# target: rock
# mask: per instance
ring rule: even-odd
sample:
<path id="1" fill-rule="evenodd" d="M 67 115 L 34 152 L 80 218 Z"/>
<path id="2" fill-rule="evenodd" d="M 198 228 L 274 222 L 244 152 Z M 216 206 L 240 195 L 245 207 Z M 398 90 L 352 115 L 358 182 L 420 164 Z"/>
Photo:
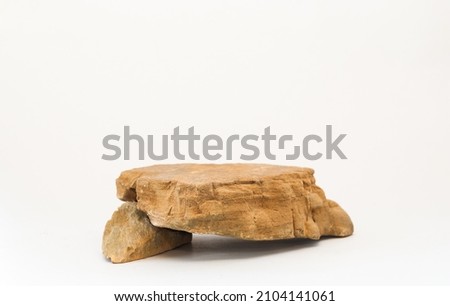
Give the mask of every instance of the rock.
<path id="1" fill-rule="evenodd" d="M 173 165 L 159 165 L 129 170 L 122 173 L 116 182 L 118 198 L 127 201 L 137 201 L 139 209 L 146 212 L 153 225 L 192 233 L 221 235 L 253 240 L 268 240 L 298 238 L 318 239 L 322 236 L 347 236 L 353 234 L 353 224 L 348 215 L 336 202 L 326 199 L 324 192 L 315 184 L 314 171 L 308 168 L 259 164 L 175 164 Z"/>
<path id="2" fill-rule="evenodd" d="M 103 254 L 114 263 L 122 263 L 144 258 L 158 254 L 175 248 L 179 246 L 190 242 L 192 238 L 192 234 L 153 226 L 145 213 L 137 209 L 135 202 L 127 202 L 121 205 L 118 210 L 113 213 L 111 220 L 108 221 L 105 228 L 103 238 Z"/>

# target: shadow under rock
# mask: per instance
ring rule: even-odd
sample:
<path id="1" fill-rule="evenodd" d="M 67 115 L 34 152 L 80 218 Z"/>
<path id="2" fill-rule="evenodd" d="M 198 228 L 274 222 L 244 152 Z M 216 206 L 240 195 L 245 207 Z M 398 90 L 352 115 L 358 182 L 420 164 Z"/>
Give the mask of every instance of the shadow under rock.
<path id="1" fill-rule="evenodd" d="M 265 241 L 255 241 L 211 235 L 194 235 L 191 243 L 162 254 L 157 256 L 162 256 L 173 259 L 189 259 L 194 261 L 217 260 L 244 259 L 248 258 L 272 255 L 273 254 L 287 252 L 316 246 L 318 241 L 306 239 L 296 239 Z"/>

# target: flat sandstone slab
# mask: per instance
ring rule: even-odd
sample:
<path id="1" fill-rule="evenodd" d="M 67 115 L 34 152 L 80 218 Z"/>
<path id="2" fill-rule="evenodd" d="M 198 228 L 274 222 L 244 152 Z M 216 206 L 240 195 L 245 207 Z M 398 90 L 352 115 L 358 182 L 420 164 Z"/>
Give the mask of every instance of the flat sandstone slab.
<path id="1" fill-rule="evenodd" d="M 262 164 L 175 164 L 173 165 L 158 165 L 124 171 L 116 181 L 118 197 L 125 201 L 138 201 L 137 208 L 146 212 L 154 226 L 201 234 L 215 234 L 253 240 L 268 240 L 298 238 L 318 239 L 322 236 L 347 236 L 353 234 L 353 224 L 346 212 L 335 202 L 326 198 L 322 189 L 316 185 L 312 169 L 288 166 L 281 166 Z"/>
<path id="2" fill-rule="evenodd" d="M 145 213 L 137 209 L 136 203 L 131 202 L 127 202 L 121 205 L 118 210 L 114 212 L 112 217 L 106 224 L 103 237 L 103 254 L 114 263 L 122 263 L 144 258 L 158 254 L 175 248 L 183 244 L 191 242 L 192 238 L 192 234 L 153 226 Z"/>

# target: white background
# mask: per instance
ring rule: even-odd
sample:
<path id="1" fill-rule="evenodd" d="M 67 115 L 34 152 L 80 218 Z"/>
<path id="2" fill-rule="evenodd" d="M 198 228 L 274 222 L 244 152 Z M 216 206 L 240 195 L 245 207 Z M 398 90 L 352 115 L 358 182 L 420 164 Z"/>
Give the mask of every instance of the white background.
<path id="1" fill-rule="evenodd" d="M 447 1 L 45 1 L 0 0 L 0 284 L 131 285 L 450 285 L 449 131 L 450 73 L 450 5 Z M 248 242 L 225 238 L 195 236 L 193 244 L 158 256 L 122 265 L 113 265 L 101 255 L 101 240 L 104 224 L 121 202 L 115 197 L 115 178 L 125 169 L 151 164 L 152 160 L 102 161 L 102 138 L 108 134 L 121 134 L 126 124 L 137 134 L 169 134 L 178 125 L 184 131 L 192 125 L 200 135 L 260 134 L 267 125 L 278 135 L 291 134 L 297 139 L 312 133 L 323 135 L 327 124 L 333 124 L 335 132 L 348 134 L 340 146 L 349 159 L 284 161 L 281 157 L 274 163 L 306 166 L 315 168 L 317 183 L 351 215 L 355 225 L 355 235 L 344 239 L 327 239 L 319 241 Z M 257 162 L 270 162 L 261 157 Z"/>

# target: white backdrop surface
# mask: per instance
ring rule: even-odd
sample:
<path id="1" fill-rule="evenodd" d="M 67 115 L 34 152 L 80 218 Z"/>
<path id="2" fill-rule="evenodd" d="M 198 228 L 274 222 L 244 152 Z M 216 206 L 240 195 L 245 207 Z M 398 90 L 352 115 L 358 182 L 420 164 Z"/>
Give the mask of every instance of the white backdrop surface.
<path id="1" fill-rule="evenodd" d="M 0 284 L 91 285 L 450 285 L 450 202 L 448 193 L 450 180 L 450 112 L 450 5 L 448 1 L 132 1 L 3 1 L 0 8 Z M 129 125 L 135 134 L 170 134 L 177 125 L 185 131 L 192 125 L 200 135 L 261 134 L 267 125 L 278 135 L 291 134 L 298 139 L 310 133 L 324 134 L 326 124 L 331 124 L 336 132 L 348 134 L 340 146 L 349 159 L 285 161 L 280 157 L 273 162 L 262 157 L 256 161 L 315 168 L 317 183 L 351 215 L 355 225 L 355 235 L 344 239 L 325 239 L 317 242 L 305 241 L 247 242 L 222 237 L 196 236 L 192 244 L 158 256 L 122 265 L 112 265 L 101 255 L 101 240 L 104 224 L 121 202 L 115 197 L 114 180 L 122 170 L 156 163 L 148 159 L 140 162 L 135 155 L 129 160 L 103 161 L 102 139 L 106 134 L 122 134 L 124 125 Z"/>

